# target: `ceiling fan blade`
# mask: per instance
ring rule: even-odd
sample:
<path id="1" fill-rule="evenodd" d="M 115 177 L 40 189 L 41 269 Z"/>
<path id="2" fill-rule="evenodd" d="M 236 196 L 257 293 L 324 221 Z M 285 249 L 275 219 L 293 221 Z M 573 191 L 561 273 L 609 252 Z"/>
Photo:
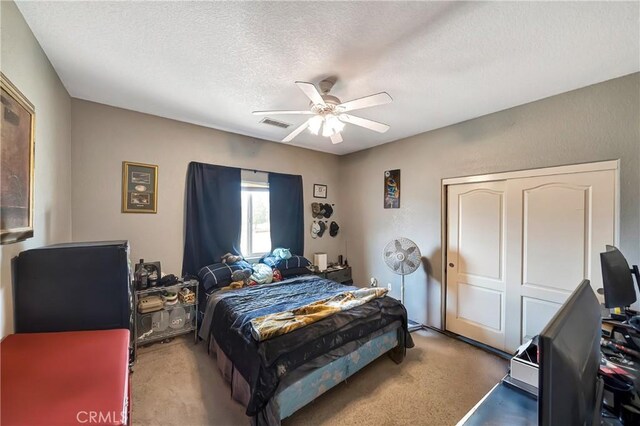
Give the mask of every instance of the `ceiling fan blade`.
<path id="1" fill-rule="evenodd" d="M 289 142 L 293 139 L 299 134 L 307 128 L 311 119 L 310 119 L 308 120 L 307 120 L 283 139 L 282 142 Z"/>
<path id="2" fill-rule="evenodd" d="M 343 139 L 340 133 L 333 134 L 335 135 L 330 136 L 331 142 L 334 144 L 338 144 L 343 142 Z"/>
<path id="3" fill-rule="evenodd" d="M 317 89 L 314 84 L 306 82 L 296 81 L 295 83 L 303 92 L 315 105 L 326 106 L 326 105 L 320 93 Z"/>
<path id="4" fill-rule="evenodd" d="M 337 106 L 343 111 L 351 111 L 385 104 L 389 103 L 393 100 L 389 94 L 385 92 L 381 92 L 376 94 L 360 98 L 343 103 Z"/>
<path id="5" fill-rule="evenodd" d="M 252 114 L 255 115 L 276 115 L 280 114 L 301 115 L 310 115 L 314 113 L 310 111 L 308 111 L 282 110 L 270 110 L 266 111 L 253 111 Z"/>
<path id="6" fill-rule="evenodd" d="M 353 124 L 362 127 L 381 133 L 385 133 L 391 126 L 371 120 L 355 116 L 348 114 L 340 114 L 339 119 L 347 123 Z"/>

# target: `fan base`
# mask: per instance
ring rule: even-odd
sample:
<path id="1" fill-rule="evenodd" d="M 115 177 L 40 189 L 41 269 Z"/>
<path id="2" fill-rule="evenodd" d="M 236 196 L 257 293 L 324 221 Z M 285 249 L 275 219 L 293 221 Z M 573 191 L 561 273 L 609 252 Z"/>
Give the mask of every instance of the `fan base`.
<path id="1" fill-rule="evenodd" d="M 420 330 L 423 328 L 422 324 L 412 320 L 408 320 L 408 330 L 409 332 L 413 332 L 419 330 Z"/>

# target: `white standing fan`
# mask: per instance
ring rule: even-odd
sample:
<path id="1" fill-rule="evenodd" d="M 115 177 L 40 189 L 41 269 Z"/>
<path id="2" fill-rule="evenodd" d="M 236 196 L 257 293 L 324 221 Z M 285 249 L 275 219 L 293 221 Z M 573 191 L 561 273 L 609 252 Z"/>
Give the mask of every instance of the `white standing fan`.
<path id="1" fill-rule="evenodd" d="M 405 303 L 405 275 L 411 274 L 417 270 L 421 263 L 421 254 L 419 249 L 413 241 L 403 237 L 399 237 L 394 239 L 387 244 L 383 252 L 383 258 L 388 267 L 395 273 L 401 275 L 401 301 L 404 306 Z M 409 321 L 409 331 L 421 328 L 421 325 L 414 321 Z"/>

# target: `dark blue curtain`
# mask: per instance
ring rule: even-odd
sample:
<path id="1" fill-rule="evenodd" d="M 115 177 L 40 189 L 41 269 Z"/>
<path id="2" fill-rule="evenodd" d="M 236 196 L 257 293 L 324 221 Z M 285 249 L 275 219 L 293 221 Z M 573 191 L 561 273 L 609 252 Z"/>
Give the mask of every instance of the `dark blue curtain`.
<path id="1" fill-rule="evenodd" d="M 192 162 L 188 165 L 186 188 L 186 221 L 185 242 L 182 272 L 194 275 L 204 266 L 220 261 L 221 256 L 229 252 L 239 254 L 241 227 L 241 169 L 200 163 Z"/>
<path id="2" fill-rule="evenodd" d="M 292 254 L 300 255 L 304 255 L 304 218 L 303 189 L 302 176 L 273 173 L 269 173 L 270 215 L 270 229 L 272 249 L 280 247 L 289 248 Z"/>

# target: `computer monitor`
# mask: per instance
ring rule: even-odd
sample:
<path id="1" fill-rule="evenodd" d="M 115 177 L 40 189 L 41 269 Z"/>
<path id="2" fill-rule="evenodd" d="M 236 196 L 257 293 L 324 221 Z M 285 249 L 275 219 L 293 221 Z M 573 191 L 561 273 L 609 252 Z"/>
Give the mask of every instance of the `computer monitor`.
<path id="1" fill-rule="evenodd" d="M 614 246 L 606 245 L 606 252 L 600 253 L 604 293 L 605 299 L 605 306 L 608 308 L 622 307 L 623 308 L 632 305 L 637 299 L 632 274 L 636 274 L 636 279 L 639 280 L 637 265 L 632 270 L 622 253 Z"/>
<path id="2" fill-rule="evenodd" d="M 583 425 L 600 424 L 600 413 L 602 398 L 602 381 L 598 376 L 599 366 L 601 357 L 600 352 L 601 316 L 600 306 L 588 280 L 583 280 L 540 334 L 538 343 L 539 357 L 538 425 Z"/>

